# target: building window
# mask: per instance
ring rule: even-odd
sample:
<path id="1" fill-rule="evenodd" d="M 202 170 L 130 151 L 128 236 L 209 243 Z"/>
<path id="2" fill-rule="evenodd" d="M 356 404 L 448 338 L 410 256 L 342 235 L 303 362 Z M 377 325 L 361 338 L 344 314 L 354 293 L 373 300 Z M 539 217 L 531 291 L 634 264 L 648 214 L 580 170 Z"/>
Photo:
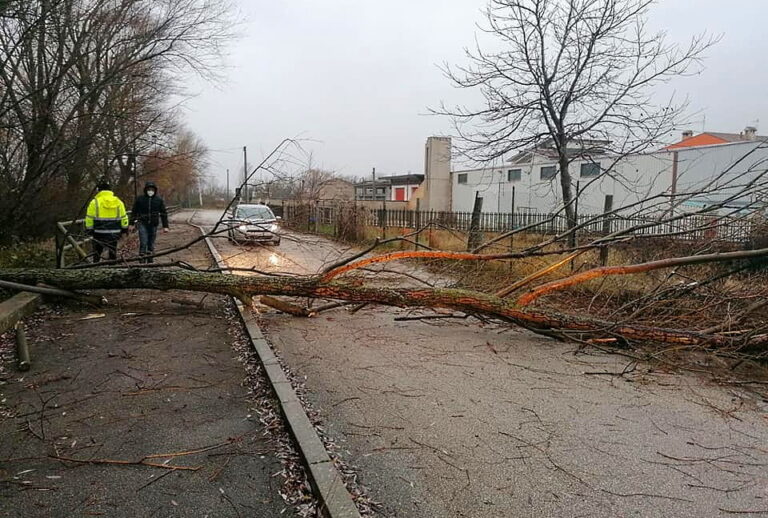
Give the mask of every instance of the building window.
<path id="1" fill-rule="evenodd" d="M 366 194 L 371 195 L 373 194 L 373 188 L 366 188 Z"/>
<path id="2" fill-rule="evenodd" d="M 522 176 L 522 170 L 520 169 L 511 169 L 507 171 L 507 181 L 509 182 L 520 181 Z"/>
<path id="3" fill-rule="evenodd" d="M 458 174 L 458 179 L 457 177 L 458 184 L 467 184 L 468 178 L 468 174 L 466 173 L 461 173 L 463 174 Z"/>
<path id="4" fill-rule="evenodd" d="M 601 169 L 599 163 L 583 163 L 580 167 L 580 176 L 583 178 L 590 178 L 595 177 L 600 175 Z"/>
<path id="5" fill-rule="evenodd" d="M 551 180 L 557 176 L 557 170 L 556 166 L 542 166 L 540 170 L 540 178 L 543 180 Z"/>
<path id="6" fill-rule="evenodd" d="M 383 195 L 385 193 L 385 189 L 382 187 L 376 189 L 377 193 L 377 195 Z"/>

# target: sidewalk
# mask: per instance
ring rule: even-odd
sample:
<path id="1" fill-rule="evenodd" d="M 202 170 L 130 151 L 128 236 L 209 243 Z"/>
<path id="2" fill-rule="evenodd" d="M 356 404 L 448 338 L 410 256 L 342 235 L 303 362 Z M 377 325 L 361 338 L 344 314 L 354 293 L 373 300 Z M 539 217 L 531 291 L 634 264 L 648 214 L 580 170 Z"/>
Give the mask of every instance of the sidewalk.
<path id="1" fill-rule="evenodd" d="M 67 306 L 63 313 L 49 313 L 39 325 L 28 328 L 34 368 L 28 373 L 20 373 L 8 365 L 6 384 L 0 390 L 14 417 L 0 420 L 0 516 L 223 517 L 235 516 L 264 517 L 278 516 L 285 507 L 278 490 L 279 481 L 271 476 L 282 468 L 255 415 L 251 415 L 246 390 L 241 384 L 245 374 L 231 347 L 230 323 L 224 313 L 225 297 L 176 292 L 137 291 L 109 292 L 110 306 L 99 308 Z M 195 228 L 178 223 L 171 234 L 159 235 L 163 247 L 182 243 L 200 235 Z M 203 243 L 174 257 L 201 266 L 211 263 Z"/>

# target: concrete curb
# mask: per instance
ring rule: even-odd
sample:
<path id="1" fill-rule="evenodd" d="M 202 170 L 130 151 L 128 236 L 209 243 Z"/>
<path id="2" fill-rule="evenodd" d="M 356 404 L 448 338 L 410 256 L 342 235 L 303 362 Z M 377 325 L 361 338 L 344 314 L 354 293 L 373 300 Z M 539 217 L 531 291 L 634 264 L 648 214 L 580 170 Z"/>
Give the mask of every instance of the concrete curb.
<path id="1" fill-rule="evenodd" d="M 328 518 L 360 518 L 360 515 L 338 471 L 331 460 L 322 442 L 270 346 L 264 337 L 252 313 L 245 308 L 240 301 L 233 297 L 235 303 L 253 347 L 257 354 L 280 406 L 281 411 L 307 468 L 310 482 L 315 495 L 321 503 L 321 512 Z M 209 238 L 205 238 L 205 242 L 218 267 L 225 271 L 227 266 Z"/>
<path id="2" fill-rule="evenodd" d="M 18 321 L 34 312 L 38 307 L 42 300 L 41 295 L 27 292 L 22 292 L 0 303 L 0 334 L 5 332 L 13 327 Z"/>

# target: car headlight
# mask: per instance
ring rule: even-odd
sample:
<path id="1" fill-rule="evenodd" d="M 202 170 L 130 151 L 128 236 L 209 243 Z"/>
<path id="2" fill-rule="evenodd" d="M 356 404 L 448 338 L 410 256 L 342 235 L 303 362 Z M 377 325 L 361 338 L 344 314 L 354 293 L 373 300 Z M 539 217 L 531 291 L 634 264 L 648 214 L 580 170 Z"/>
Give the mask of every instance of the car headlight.
<path id="1" fill-rule="evenodd" d="M 278 226 L 277 224 L 274 224 L 270 225 L 270 232 L 274 233 L 277 232 L 278 228 Z"/>
<path id="2" fill-rule="evenodd" d="M 246 232 L 248 229 L 246 225 L 240 225 L 238 228 L 238 230 L 242 232 Z"/>

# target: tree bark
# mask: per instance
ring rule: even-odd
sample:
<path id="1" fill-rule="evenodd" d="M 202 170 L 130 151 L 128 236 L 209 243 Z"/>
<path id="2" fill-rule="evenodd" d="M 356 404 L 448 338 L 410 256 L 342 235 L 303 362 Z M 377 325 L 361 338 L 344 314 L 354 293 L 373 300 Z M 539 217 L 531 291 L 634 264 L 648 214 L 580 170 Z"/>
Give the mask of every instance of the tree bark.
<path id="1" fill-rule="evenodd" d="M 568 237 L 568 245 L 574 248 L 576 241 L 575 227 L 577 226 L 575 204 L 569 159 L 567 155 L 567 141 L 559 151 L 560 155 L 559 160 L 559 170 L 561 187 L 563 198 L 563 206 L 565 211 L 567 222 L 567 228 L 571 233 Z"/>

